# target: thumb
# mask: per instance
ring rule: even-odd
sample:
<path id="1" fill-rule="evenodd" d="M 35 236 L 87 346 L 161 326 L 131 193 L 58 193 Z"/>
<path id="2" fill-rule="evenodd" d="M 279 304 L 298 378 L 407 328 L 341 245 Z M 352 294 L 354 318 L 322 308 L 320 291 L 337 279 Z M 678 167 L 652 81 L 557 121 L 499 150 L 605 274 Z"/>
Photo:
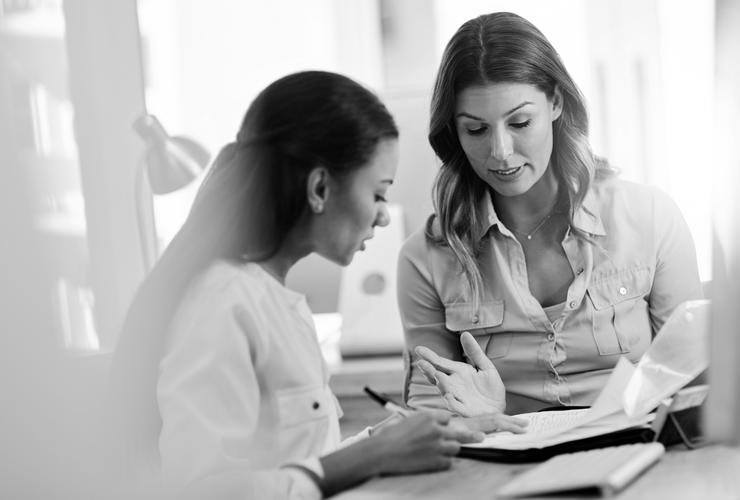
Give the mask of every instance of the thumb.
<path id="1" fill-rule="evenodd" d="M 495 369 L 495 366 L 482 349 L 470 332 L 464 331 L 460 337 L 461 344 L 464 352 L 476 368 L 483 370 Z"/>

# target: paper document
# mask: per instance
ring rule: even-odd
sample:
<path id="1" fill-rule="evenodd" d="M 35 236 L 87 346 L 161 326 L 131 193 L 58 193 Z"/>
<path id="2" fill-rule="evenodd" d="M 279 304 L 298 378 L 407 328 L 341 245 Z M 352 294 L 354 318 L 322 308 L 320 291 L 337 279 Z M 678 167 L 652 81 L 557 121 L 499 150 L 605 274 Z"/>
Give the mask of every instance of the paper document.
<path id="1" fill-rule="evenodd" d="M 706 300 L 692 300 L 681 304 L 675 308 L 658 333 L 649 348 L 641 358 L 631 379 L 624 392 L 623 405 L 627 414 L 637 418 L 655 409 L 663 399 L 670 397 L 687 384 L 707 368 L 709 362 L 708 347 L 710 302 Z"/>
<path id="2" fill-rule="evenodd" d="M 627 417 L 622 405 L 622 395 L 636 368 L 625 358 L 620 358 L 605 386 L 593 405 L 587 409 L 535 412 L 516 415 L 529 421 L 526 433 L 516 434 L 508 432 L 500 432 L 488 435 L 481 443 L 466 444 L 466 447 L 482 448 L 515 449 L 541 448 L 560 443 L 616 431 L 647 423 L 652 419 L 652 415 L 634 419 Z"/>

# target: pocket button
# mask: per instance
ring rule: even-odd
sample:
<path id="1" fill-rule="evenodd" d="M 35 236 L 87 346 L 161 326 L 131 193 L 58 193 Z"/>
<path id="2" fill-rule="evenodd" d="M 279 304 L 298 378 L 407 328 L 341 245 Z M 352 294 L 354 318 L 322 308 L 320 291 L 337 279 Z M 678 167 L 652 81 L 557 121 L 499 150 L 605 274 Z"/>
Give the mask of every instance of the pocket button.
<path id="1" fill-rule="evenodd" d="M 547 336 L 547 340 L 549 341 L 553 341 L 555 336 L 554 335 L 553 333 L 549 333 Z"/>
<path id="2" fill-rule="evenodd" d="M 478 315 L 474 315 L 472 319 L 472 323 L 474 324 L 478 324 L 479 322 L 479 317 Z"/>
<path id="3" fill-rule="evenodd" d="M 312 407 L 314 410 L 318 410 L 320 407 L 320 403 L 318 401 L 314 401 L 312 405 Z"/>
<path id="4" fill-rule="evenodd" d="M 620 287 L 618 291 L 620 295 L 624 296 L 625 294 L 626 296 L 627 291 L 626 287 L 622 286 L 623 287 Z"/>

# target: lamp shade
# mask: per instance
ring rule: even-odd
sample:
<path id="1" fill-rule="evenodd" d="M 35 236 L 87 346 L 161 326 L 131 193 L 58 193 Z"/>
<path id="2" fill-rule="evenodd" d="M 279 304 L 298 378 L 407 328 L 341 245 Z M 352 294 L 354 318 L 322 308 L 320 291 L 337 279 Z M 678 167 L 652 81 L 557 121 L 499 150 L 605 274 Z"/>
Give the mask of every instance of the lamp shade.
<path id="1" fill-rule="evenodd" d="M 169 135 L 156 117 L 150 114 L 145 114 L 136 120 L 133 125 L 134 129 L 147 142 L 146 161 L 146 169 L 151 189 L 154 194 L 165 194 L 178 190 L 193 181 L 206 167 L 210 159 L 210 153 L 201 145 L 190 138 Z"/>

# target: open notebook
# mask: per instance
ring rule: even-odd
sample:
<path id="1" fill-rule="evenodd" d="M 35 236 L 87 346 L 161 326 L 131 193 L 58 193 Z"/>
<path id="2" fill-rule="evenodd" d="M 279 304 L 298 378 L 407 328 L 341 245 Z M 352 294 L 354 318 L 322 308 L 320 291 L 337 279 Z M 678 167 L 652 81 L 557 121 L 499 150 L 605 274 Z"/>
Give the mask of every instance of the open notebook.
<path id="1" fill-rule="evenodd" d="M 535 448 L 541 448 L 592 437 L 636 427 L 648 426 L 654 415 L 648 414 L 630 417 L 625 413 L 622 398 L 626 386 L 636 368 L 625 358 L 621 358 L 594 404 L 589 409 L 581 409 L 527 413 L 516 415 L 529 421 L 527 432 L 522 434 L 515 434 L 508 432 L 493 433 L 480 443 L 468 444 L 465 448 L 493 448 L 501 450 L 521 450 Z"/>

